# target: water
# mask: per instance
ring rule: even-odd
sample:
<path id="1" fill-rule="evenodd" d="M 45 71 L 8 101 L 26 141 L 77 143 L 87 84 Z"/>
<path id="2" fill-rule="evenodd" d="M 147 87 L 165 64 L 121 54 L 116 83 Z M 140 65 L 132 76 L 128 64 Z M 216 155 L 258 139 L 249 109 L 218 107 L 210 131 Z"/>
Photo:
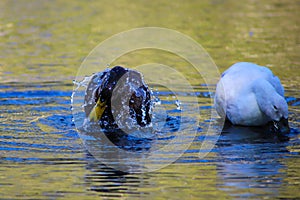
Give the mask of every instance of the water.
<path id="1" fill-rule="evenodd" d="M 292 132 L 285 138 L 265 137 L 245 128 L 230 128 L 223 133 L 215 147 L 205 158 L 199 159 L 198 154 L 203 138 L 196 137 L 190 148 L 173 164 L 155 172 L 143 174 L 125 174 L 107 167 L 97 160 L 86 150 L 75 129 L 70 111 L 70 100 L 71 92 L 67 90 L 58 90 L 59 86 L 71 87 L 70 84 L 56 82 L 33 84 L 17 83 L 2 84 L 1 89 L 1 181 L 1 195 L 4 199 L 22 197 L 48 198 L 71 197 L 76 196 L 80 198 L 97 196 L 114 198 L 123 196 L 140 198 L 165 197 L 191 198 L 219 196 L 252 197 L 261 197 L 265 196 L 276 197 L 292 197 L 297 194 L 288 192 L 299 187 L 299 164 L 299 129 L 295 128 L 299 125 L 299 99 L 290 98 L 291 120 Z M 201 100 L 209 98 L 200 86 L 198 95 Z M 208 114 L 208 109 L 202 109 L 202 115 Z M 198 128 L 205 127 L 205 122 Z"/>
<path id="2" fill-rule="evenodd" d="M 235 198 L 239 199 L 250 198 L 258 199 L 265 198 L 299 198 L 300 180 L 300 138 L 299 47 L 299 3 L 295 1 L 282 2 L 274 0 L 254 2 L 222 1 L 212 1 L 187 2 L 186 4 L 174 1 L 169 5 L 164 2 L 140 2 L 134 3 L 123 1 L 113 4 L 109 1 L 98 1 L 86 3 L 74 1 L 70 4 L 63 1 L 33 1 L 29 2 L 1 1 L 0 6 L 0 136 L 0 199 L 94 199 L 98 197 L 106 199 L 126 198 L 131 199 L 180 199 Z M 236 61 L 249 61 L 268 66 L 280 77 L 286 90 L 286 96 L 289 106 L 291 131 L 286 137 L 270 136 L 248 128 L 227 127 L 210 153 L 202 159 L 198 157 L 204 131 L 208 124 L 207 120 L 210 115 L 211 105 L 208 88 L 198 80 L 193 80 L 194 74 L 187 72 L 196 90 L 200 113 L 200 124 L 196 127 L 197 133 L 191 145 L 180 158 L 171 164 L 154 172 L 135 174 L 123 173 L 105 166 L 87 151 L 75 128 L 72 118 L 70 98 L 77 69 L 88 52 L 101 41 L 118 32 L 140 26 L 160 26 L 174 29 L 189 35 L 203 45 L 222 71 Z M 156 87 L 161 106 L 167 106 L 166 112 L 174 116 L 178 115 L 178 102 L 163 88 Z M 119 64 L 129 66 L 155 60 L 160 58 L 148 56 L 154 52 L 143 51 L 139 54 L 130 54 L 116 61 Z M 171 139 L 160 134 L 160 143 Z M 166 64 L 172 65 L 173 60 L 166 59 Z M 181 67 L 187 63 L 175 60 Z"/>

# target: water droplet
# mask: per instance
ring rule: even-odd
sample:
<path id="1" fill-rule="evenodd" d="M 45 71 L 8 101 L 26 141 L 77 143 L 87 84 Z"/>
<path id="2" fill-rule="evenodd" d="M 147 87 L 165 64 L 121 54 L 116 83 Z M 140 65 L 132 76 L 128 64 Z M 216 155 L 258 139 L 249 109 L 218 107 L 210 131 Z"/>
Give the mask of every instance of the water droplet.
<path id="1" fill-rule="evenodd" d="M 179 110 L 181 110 L 181 106 L 180 108 L 181 103 L 178 99 L 177 101 L 176 99 L 175 104 L 177 107 L 176 109 Z"/>
<path id="2" fill-rule="evenodd" d="M 159 99 L 160 98 L 155 96 L 153 102 L 153 106 L 155 107 L 157 105 L 161 105 L 161 100 Z"/>

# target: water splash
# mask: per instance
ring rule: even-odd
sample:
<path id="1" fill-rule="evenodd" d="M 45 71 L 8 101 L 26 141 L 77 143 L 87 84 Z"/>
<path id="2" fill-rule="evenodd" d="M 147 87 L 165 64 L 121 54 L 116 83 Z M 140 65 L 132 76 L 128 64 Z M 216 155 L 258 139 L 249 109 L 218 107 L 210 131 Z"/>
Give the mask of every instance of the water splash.
<path id="1" fill-rule="evenodd" d="M 176 99 L 175 104 L 177 107 L 176 109 L 179 110 L 181 110 L 181 105 L 180 107 L 181 103 L 178 99 L 177 101 Z"/>

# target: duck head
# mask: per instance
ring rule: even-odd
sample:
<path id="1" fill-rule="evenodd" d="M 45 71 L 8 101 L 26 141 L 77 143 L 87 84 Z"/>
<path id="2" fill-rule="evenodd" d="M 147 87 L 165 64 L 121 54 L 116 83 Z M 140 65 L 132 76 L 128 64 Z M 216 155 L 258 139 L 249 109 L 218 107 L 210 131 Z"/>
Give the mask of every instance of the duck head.
<path id="1" fill-rule="evenodd" d="M 277 95 L 270 103 L 266 113 L 272 120 L 270 128 L 271 132 L 280 133 L 284 134 L 285 133 L 289 133 L 290 131 L 290 129 L 288 121 L 288 106 L 283 96 Z"/>
<path id="2" fill-rule="evenodd" d="M 276 90 L 268 81 L 264 80 L 257 80 L 255 83 L 254 91 L 255 93 L 257 102 L 261 111 L 267 116 L 269 123 L 267 123 L 267 126 L 270 127 L 270 131 L 272 132 L 281 133 L 288 133 L 290 130 L 288 122 L 288 105 L 283 95 L 280 95 Z"/>
<path id="3" fill-rule="evenodd" d="M 102 74 L 92 78 L 88 87 L 93 87 L 92 92 L 87 89 L 86 98 L 85 98 L 88 103 L 88 98 L 92 98 L 92 105 L 90 105 L 85 109 L 87 117 L 89 117 L 91 121 L 99 122 L 102 129 L 113 129 L 118 128 L 118 122 L 122 119 L 122 115 L 127 113 L 130 119 L 131 120 L 136 122 L 141 127 L 145 126 L 151 123 L 151 93 L 147 86 L 144 82 L 142 76 L 139 72 L 118 66 L 113 68 L 102 73 Z"/>

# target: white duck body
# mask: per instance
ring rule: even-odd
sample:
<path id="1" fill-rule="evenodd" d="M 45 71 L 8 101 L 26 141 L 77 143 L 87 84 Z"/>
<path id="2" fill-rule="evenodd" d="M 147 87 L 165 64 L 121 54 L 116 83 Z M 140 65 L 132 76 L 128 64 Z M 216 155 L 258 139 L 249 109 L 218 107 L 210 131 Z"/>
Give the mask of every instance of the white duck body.
<path id="1" fill-rule="evenodd" d="M 221 117 L 228 117 L 226 118 L 236 125 L 255 126 L 260 126 L 272 121 L 279 121 L 282 117 L 286 119 L 288 118 L 288 111 L 287 104 L 284 98 L 284 89 L 282 86 L 278 77 L 274 76 L 270 69 L 251 63 L 241 62 L 235 64 L 223 73 L 221 79 L 217 85 L 215 97 L 215 106 L 218 113 Z"/>

